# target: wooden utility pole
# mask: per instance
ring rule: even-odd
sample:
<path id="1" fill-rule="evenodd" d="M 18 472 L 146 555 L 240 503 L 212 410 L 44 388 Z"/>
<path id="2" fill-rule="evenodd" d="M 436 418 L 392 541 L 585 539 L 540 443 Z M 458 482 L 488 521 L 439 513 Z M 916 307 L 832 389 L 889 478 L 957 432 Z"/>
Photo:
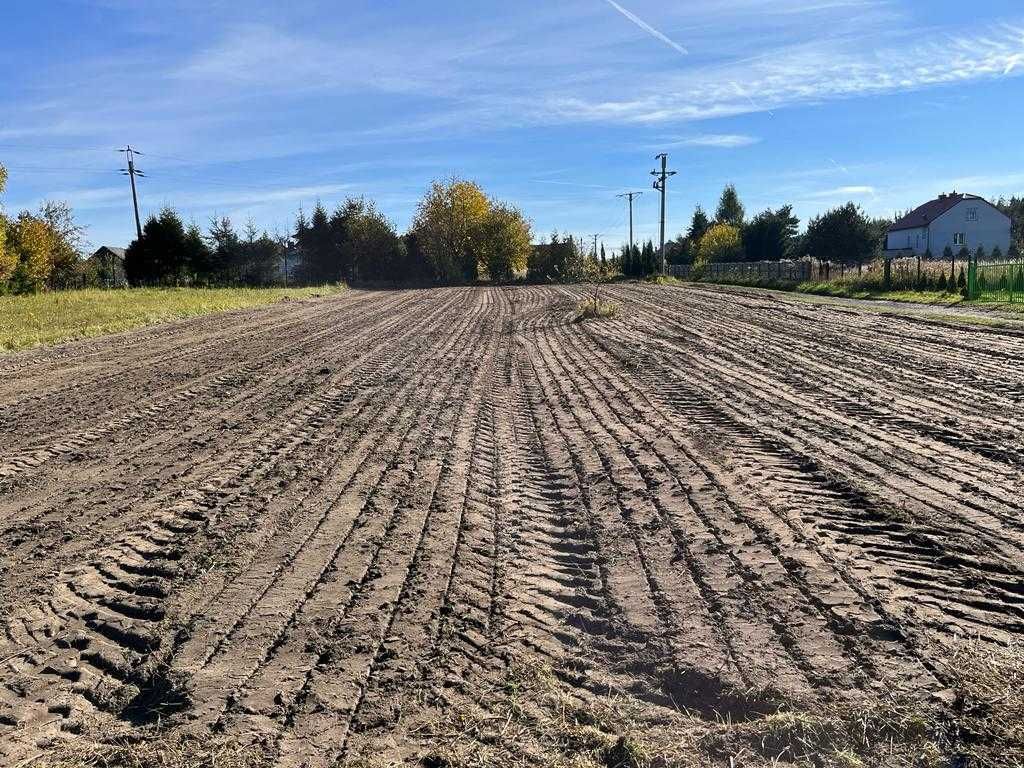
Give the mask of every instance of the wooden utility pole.
<path id="1" fill-rule="evenodd" d="M 660 170 L 656 169 L 650 173 L 657 178 L 653 184 L 653 188 L 660 191 L 661 199 L 660 232 L 660 251 L 661 273 L 664 275 L 666 271 L 665 248 L 666 204 L 667 181 L 669 177 L 675 175 L 676 171 L 667 171 L 667 154 L 663 153 L 656 156 L 655 159 L 660 159 L 661 163 Z"/>
<path id="2" fill-rule="evenodd" d="M 129 145 L 124 149 L 118 150 L 126 155 L 127 163 L 127 168 L 121 168 L 122 175 L 128 175 L 130 179 L 131 190 L 132 194 L 134 214 L 138 239 L 141 240 L 142 235 L 142 231 L 139 213 L 135 177 L 138 176 L 145 178 L 145 172 L 135 168 L 134 161 L 134 155 L 143 153 L 133 150 Z"/>

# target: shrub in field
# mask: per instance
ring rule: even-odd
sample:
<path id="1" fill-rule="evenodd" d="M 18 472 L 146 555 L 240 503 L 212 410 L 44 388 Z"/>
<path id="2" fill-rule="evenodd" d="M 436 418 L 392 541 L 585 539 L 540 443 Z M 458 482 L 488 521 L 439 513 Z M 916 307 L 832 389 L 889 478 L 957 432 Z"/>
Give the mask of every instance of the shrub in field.
<path id="1" fill-rule="evenodd" d="M 985 260 L 987 255 L 985 250 L 983 246 L 978 246 L 974 254 L 976 261 L 981 262 Z"/>
<path id="2" fill-rule="evenodd" d="M 1001 249 L 997 244 L 993 249 L 991 255 L 991 260 L 994 262 L 998 262 L 1002 260 L 1003 254 Z"/>
<path id="3" fill-rule="evenodd" d="M 602 299 L 596 290 L 593 294 L 586 297 L 579 303 L 577 308 L 576 323 L 585 319 L 603 319 L 615 317 L 618 313 L 619 305 L 613 301 Z"/>
<path id="4" fill-rule="evenodd" d="M 967 292 L 967 283 L 965 274 L 963 266 L 961 266 L 957 280 L 957 288 L 962 295 L 966 298 Z"/>
<path id="5" fill-rule="evenodd" d="M 716 224 L 708 230 L 702 238 L 698 246 L 696 263 L 700 265 L 712 263 L 743 261 L 743 249 L 740 228 L 729 224 Z"/>
<path id="6" fill-rule="evenodd" d="M 945 293 L 948 289 L 948 285 L 945 271 L 942 271 L 937 282 L 935 286 L 938 291 Z"/>

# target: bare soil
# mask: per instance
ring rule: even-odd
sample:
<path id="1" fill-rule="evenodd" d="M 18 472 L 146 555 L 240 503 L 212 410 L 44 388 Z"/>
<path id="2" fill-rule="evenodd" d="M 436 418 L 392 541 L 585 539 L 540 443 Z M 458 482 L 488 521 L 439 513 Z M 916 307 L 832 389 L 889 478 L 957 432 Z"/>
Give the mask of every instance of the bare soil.
<path id="1" fill-rule="evenodd" d="M 985 650 L 1008 645 L 1024 633 L 1024 337 L 1007 329 L 927 321 L 751 291 L 624 285 L 602 290 L 618 306 L 615 316 L 580 320 L 573 286 L 356 292 L 212 316 L 0 359 L 0 765 L 57 762 L 100 745 L 194 744 L 192 756 L 215 744 L 241 762 L 220 765 L 753 765 L 800 762 L 789 719 L 781 751 L 774 735 L 782 717 L 797 718 L 806 753 L 846 748 L 812 741 L 801 718 L 822 712 L 866 711 L 883 701 L 921 710 L 938 723 L 957 701 L 949 650 L 966 637 Z M 966 735 L 926 733 L 947 766 Z"/>

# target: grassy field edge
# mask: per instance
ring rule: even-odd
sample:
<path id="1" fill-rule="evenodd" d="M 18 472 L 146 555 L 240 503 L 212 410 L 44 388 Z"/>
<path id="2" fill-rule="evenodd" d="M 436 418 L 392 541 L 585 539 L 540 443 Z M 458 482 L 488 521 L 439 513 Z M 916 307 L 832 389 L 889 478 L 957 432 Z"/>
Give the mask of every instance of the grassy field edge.
<path id="1" fill-rule="evenodd" d="M 90 289 L 0 297 L 0 354 L 36 347 L 118 333 L 144 326 L 227 311 L 263 306 L 285 300 L 300 300 L 334 294 L 346 290 L 343 285 L 296 288 L 139 288 L 114 290 Z"/>

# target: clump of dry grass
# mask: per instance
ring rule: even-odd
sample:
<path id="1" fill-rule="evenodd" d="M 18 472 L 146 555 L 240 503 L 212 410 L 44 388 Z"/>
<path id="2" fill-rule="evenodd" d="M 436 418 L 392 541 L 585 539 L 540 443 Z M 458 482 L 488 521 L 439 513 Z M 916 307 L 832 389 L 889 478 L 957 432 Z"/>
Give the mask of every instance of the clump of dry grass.
<path id="1" fill-rule="evenodd" d="M 577 307 L 576 322 L 586 319 L 603 319 L 615 317 L 618 313 L 619 309 L 619 304 L 613 301 L 601 299 L 600 296 L 595 294 L 580 301 Z"/>
<path id="2" fill-rule="evenodd" d="M 858 703 L 817 703 L 812 707 L 779 699 L 771 712 L 758 707 L 713 715 L 671 710 L 624 693 L 595 694 L 567 682 L 573 672 L 519 659 L 513 662 L 502 685 L 481 686 L 472 694 L 473 706 L 457 705 L 430 725 L 431 742 L 421 764 L 441 768 L 546 765 L 568 768 L 691 768 L 713 766 L 743 768 L 794 766 L 801 768 L 876 768 L 883 765 L 922 768 L 1024 766 L 1024 666 L 1020 649 L 993 650 L 991 646 L 969 643 L 954 650 L 949 660 L 954 687 L 943 701 L 880 695 Z"/>
<path id="3" fill-rule="evenodd" d="M 1016 643 L 1007 647 L 994 647 L 976 640 L 968 640 L 954 646 L 945 665 L 945 671 L 951 681 L 952 711 L 945 725 L 946 739 L 951 749 L 966 758 L 965 764 L 971 766 L 1024 766 L 1024 644 Z"/>
<path id="4" fill-rule="evenodd" d="M 208 738 L 200 739 L 193 736 L 162 734 L 154 738 L 142 739 L 123 737 L 101 742 L 63 741 L 53 743 L 43 755 L 25 764 L 26 768 L 268 768 L 272 764 L 268 756 L 259 748 L 242 746 L 235 743 Z"/>
<path id="5" fill-rule="evenodd" d="M 703 747 L 712 755 L 732 757 L 736 766 L 764 766 L 782 763 L 817 768 L 861 768 L 896 765 L 918 768 L 939 768 L 948 764 L 938 743 L 935 713 L 914 703 L 907 703 L 894 700 L 861 703 L 820 705 L 812 712 L 798 709 L 784 710 L 742 723 L 733 723 L 708 732 L 702 740 Z"/>

